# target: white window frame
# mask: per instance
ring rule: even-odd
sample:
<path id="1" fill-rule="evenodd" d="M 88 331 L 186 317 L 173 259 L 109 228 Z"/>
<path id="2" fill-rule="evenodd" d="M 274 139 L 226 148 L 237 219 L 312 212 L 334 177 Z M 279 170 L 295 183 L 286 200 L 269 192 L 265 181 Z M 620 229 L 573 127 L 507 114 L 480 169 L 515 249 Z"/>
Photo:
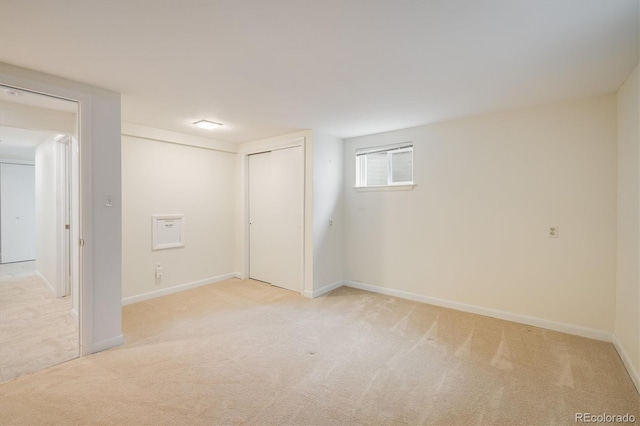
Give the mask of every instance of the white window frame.
<path id="1" fill-rule="evenodd" d="M 355 188 L 359 190 L 364 190 L 368 189 L 372 190 L 381 189 L 411 189 L 415 186 L 414 179 L 413 146 L 413 142 L 406 142 L 397 144 L 362 148 L 355 150 L 356 174 L 356 179 Z M 361 162 L 359 158 L 360 156 L 382 152 L 387 152 L 387 183 L 383 185 L 368 185 L 366 181 L 367 179 L 367 161 L 364 161 L 364 170 L 361 169 Z M 411 152 L 411 171 L 412 175 L 410 181 L 392 182 L 393 174 L 393 166 L 392 157 L 394 153 Z"/>

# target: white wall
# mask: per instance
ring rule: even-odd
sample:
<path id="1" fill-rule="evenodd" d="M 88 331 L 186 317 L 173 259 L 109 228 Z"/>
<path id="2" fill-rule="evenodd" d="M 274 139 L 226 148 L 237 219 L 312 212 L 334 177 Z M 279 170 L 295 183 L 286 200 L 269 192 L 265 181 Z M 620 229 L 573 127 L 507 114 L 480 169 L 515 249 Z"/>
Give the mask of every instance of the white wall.
<path id="1" fill-rule="evenodd" d="M 618 200 L 617 221 L 618 225 L 616 309 L 615 314 L 615 342 L 636 385 L 640 390 L 640 105 L 640 85 L 639 68 L 637 67 L 617 93 L 618 141 Z"/>
<path id="2" fill-rule="evenodd" d="M 4 101 L 0 105 L 0 125 L 24 129 L 37 130 L 54 133 L 60 133 L 74 135 L 77 130 L 76 113 L 67 112 L 21 104 L 2 100 Z"/>
<path id="3" fill-rule="evenodd" d="M 57 254 L 59 246 L 57 240 L 57 215 L 58 209 L 56 203 L 57 190 L 56 159 L 56 142 L 51 139 L 41 143 L 36 147 L 35 156 L 35 187 L 36 209 L 36 268 L 39 275 L 45 282 L 54 295 L 58 284 L 58 275 Z"/>
<path id="4" fill-rule="evenodd" d="M 35 212 L 35 168 L 33 164 L 26 164 L 19 162 L 7 162 L 3 160 L 0 165 L 0 262 L 8 263 L 34 260 L 36 255 L 35 240 L 36 221 Z"/>
<path id="5" fill-rule="evenodd" d="M 189 146 L 187 142 L 198 142 L 202 139 L 154 129 L 128 125 L 123 132 L 137 135 L 122 137 L 123 236 L 123 297 L 126 304 L 235 276 L 235 204 L 236 154 L 207 148 Z M 185 247 L 152 251 L 152 214 L 185 214 L 186 243 Z M 162 280 L 155 279 L 155 266 L 159 262 L 165 270 Z"/>
<path id="6" fill-rule="evenodd" d="M 518 320 L 562 329 L 594 337 L 607 338 L 613 330 L 615 285 L 616 222 L 616 107 L 614 95 L 604 96 L 475 117 L 346 140 L 345 148 L 345 279 L 456 304 L 497 316 L 506 313 Z M 355 148 L 396 143 L 413 140 L 416 188 L 411 191 L 359 192 L 355 190 Z M 555 240 L 547 237 L 547 225 L 559 225 L 560 237 Z"/>
<path id="7" fill-rule="evenodd" d="M 314 266 L 313 293 L 306 296 L 316 296 L 341 284 L 343 277 L 343 229 L 344 225 L 343 208 L 343 140 L 314 131 L 313 136 L 313 258 Z"/>
<path id="8" fill-rule="evenodd" d="M 304 148 L 305 158 L 304 171 L 305 175 L 304 216 L 304 274 L 303 293 L 313 291 L 314 266 L 313 251 L 313 165 L 313 134 L 310 130 L 256 141 L 239 144 L 236 168 L 237 172 L 236 203 L 237 214 L 236 225 L 236 267 L 242 277 L 248 277 L 248 210 L 247 154 L 263 152 L 289 145 L 293 143 L 301 143 Z"/>
<path id="9" fill-rule="evenodd" d="M 108 348 L 123 342 L 121 315 L 121 217 L 120 202 L 121 198 L 120 161 L 120 94 L 95 87 L 38 72 L 0 63 L 0 83 L 15 87 L 80 101 L 80 153 L 82 165 L 80 177 L 80 185 L 82 221 L 80 230 L 72 229 L 72 241 L 78 241 L 82 237 L 85 243 L 82 249 L 82 285 L 81 316 L 82 324 L 81 335 L 82 353 L 86 354 Z M 114 204 L 110 207 L 104 206 L 103 194 L 110 194 Z M 76 251 L 81 249 L 74 245 Z"/>

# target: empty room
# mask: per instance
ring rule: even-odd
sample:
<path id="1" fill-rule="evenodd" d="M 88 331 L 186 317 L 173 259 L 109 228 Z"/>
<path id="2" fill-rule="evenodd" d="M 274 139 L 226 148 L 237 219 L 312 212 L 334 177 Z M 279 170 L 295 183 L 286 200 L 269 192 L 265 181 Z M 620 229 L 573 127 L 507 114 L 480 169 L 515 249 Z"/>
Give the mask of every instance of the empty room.
<path id="1" fill-rule="evenodd" d="M 601 423 L 639 424 L 640 411 L 640 0 L 313 1 L 309 0 L 79 1 L 0 0 L 0 164 L 3 170 L 0 195 L 0 424 L 514 425 Z M 17 234 L 27 219 L 48 224 L 48 250 L 36 250 L 44 235 L 39 231 Z M 38 172 L 40 151 L 57 158 L 49 177 Z M 21 211 L 15 204 L 28 193 L 37 193 Z M 23 256 L 12 256 L 23 247 L 37 247 Z M 50 187 L 43 205 L 36 195 Z"/>

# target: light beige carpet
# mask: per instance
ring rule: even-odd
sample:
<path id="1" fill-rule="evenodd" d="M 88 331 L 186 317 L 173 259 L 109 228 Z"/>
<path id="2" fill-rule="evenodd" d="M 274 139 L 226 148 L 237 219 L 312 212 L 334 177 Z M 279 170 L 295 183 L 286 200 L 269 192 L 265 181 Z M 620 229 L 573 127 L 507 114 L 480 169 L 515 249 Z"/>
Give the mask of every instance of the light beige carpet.
<path id="1" fill-rule="evenodd" d="M 0 382 L 4 382 L 26 374 L 46 368 L 78 357 L 79 352 L 78 323 L 71 315 L 71 297 L 55 298 L 53 294 L 35 274 L 34 262 L 25 262 L 21 264 L 2 265 L 0 275 Z"/>
<path id="2" fill-rule="evenodd" d="M 0 386 L 0 424 L 249 424 L 336 425 L 379 424 L 529 424 L 533 425 L 574 424 L 575 412 L 639 415 L 640 398 L 611 344 L 347 288 L 340 288 L 325 296 L 311 301 L 291 292 L 253 281 L 232 280 L 124 307 L 125 345 L 25 376 Z"/>

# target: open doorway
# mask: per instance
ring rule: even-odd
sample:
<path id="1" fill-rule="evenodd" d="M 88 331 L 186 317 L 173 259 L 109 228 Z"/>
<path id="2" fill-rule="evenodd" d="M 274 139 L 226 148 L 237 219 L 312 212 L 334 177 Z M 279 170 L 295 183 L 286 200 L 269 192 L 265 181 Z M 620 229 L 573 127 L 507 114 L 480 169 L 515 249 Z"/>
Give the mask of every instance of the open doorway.
<path id="1" fill-rule="evenodd" d="M 80 353 L 79 294 L 80 288 L 77 274 L 78 256 L 71 243 L 73 230 L 78 228 L 77 199 L 77 156 L 78 138 L 78 106 L 76 102 L 38 94 L 0 85 L 0 372 L 0 383 L 78 357 Z"/>

